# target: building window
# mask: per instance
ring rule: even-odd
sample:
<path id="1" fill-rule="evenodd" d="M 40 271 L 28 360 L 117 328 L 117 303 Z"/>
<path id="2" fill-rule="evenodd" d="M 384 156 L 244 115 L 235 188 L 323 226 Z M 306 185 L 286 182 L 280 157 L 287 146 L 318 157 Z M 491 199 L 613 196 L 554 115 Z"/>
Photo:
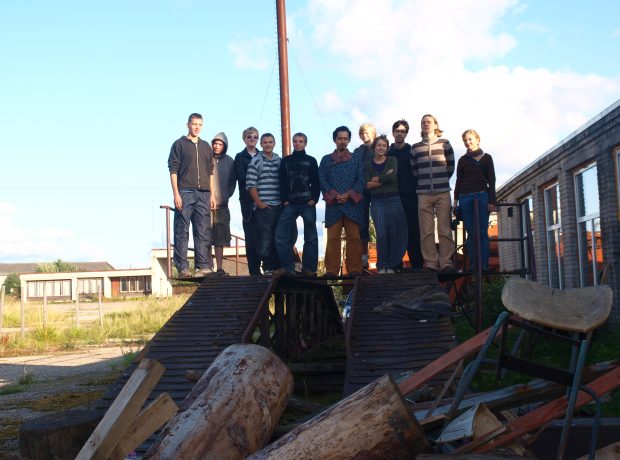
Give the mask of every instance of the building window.
<path id="1" fill-rule="evenodd" d="M 560 192 L 559 185 L 560 184 L 556 183 L 544 190 L 545 221 L 547 242 L 547 249 L 549 284 L 551 287 L 560 288 L 564 288 L 563 257 L 563 243 L 561 221 Z"/>
<path id="2" fill-rule="evenodd" d="M 27 296 L 33 298 L 44 298 L 44 290 L 45 290 L 47 297 L 71 297 L 71 280 L 52 280 L 50 281 L 27 281 Z"/>
<path id="3" fill-rule="evenodd" d="M 534 219 L 533 200 L 531 195 L 521 200 L 521 214 L 520 212 L 521 220 L 521 238 L 523 238 L 521 243 L 522 247 L 521 248 L 524 258 L 522 267 L 528 269 L 527 279 L 532 279 L 532 267 L 530 263 L 530 255 L 532 258 L 534 254 L 530 254 L 530 249 L 526 238 L 528 234 L 528 214 L 529 216 L 529 229 L 533 244 L 534 236 Z"/>
<path id="4" fill-rule="evenodd" d="M 103 292 L 102 285 L 102 278 L 85 278 L 81 279 L 78 279 L 78 294 L 98 294 L 100 291 Z"/>
<path id="5" fill-rule="evenodd" d="M 150 277 L 146 276 L 133 276 L 129 277 L 120 277 L 120 291 L 124 293 L 133 292 L 147 292 L 151 290 L 151 282 Z"/>
<path id="6" fill-rule="evenodd" d="M 574 177 L 575 183 L 576 204 L 580 277 L 581 286 L 590 286 L 598 284 L 598 275 L 602 269 L 603 261 L 599 206 L 599 200 L 597 174 L 597 166 L 593 164 L 576 172 Z"/>

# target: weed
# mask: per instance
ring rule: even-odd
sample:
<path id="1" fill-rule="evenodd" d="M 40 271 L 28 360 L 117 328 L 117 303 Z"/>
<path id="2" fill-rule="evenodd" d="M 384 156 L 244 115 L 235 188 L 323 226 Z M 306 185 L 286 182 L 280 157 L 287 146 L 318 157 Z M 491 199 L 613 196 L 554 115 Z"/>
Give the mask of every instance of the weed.
<path id="1" fill-rule="evenodd" d="M 0 342 L 0 356 L 9 355 L 31 354 L 59 350 L 73 350 L 86 345 L 100 344 L 120 340 L 143 343 L 145 338 L 157 332 L 163 325 L 187 300 L 187 295 L 165 298 L 148 297 L 127 301 L 122 311 L 105 313 L 102 327 L 98 322 L 79 325 L 75 324 L 74 312 L 71 305 L 60 305 L 48 306 L 48 322 L 43 326 L 42 304 L 34 302 L 26 304 L 25 311 L 26 332 L 23 337 L 17 333 L 8 334 L 6 341 Z M 19 301 L 10 301 L 5 306 L 3 318 L 5 327 L 18 327 L 21 322 Z"/>
<path id="2" fill-rule="evenodd" d="M 19 386 L 20 385 L 29 385 L 33 383 L 34 383 L 34 375 L 29 371 L 24 370 L 24 371 L 18 381 Z"/>
<path id="3" fill-rule="evenodd" d="M 18 385 L 6 385 L 0 388 L 0 396 L 8 395 L 18 393 L 24 392 L 26 390 L 25 389 Z"/>

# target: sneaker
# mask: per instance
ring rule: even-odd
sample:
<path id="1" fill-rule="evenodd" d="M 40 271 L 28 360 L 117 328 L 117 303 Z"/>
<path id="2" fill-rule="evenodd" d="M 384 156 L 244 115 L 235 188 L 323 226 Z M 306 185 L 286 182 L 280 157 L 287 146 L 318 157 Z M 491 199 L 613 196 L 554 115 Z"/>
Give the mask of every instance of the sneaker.
<path id="1" fill-rule="evenodd" d="M 217 270 L 216 275 L 221 276 L 225 276 L 229 274 L 224 270 L 220 268 L 220 269 Z"/>
<path id="2" fill-rule="evenodd" d="M 386 268 L 385 270 L 384 268 L 384 273 L 387 274 L 395 274 L 395 271 L 394 270 L 390 268 Z"/>
<path id="3" fill-rule="evenodd" d="M 196 269 L 194 276 L 195 277 L 202 277 L 210 275 L 214 273 L 212 269 L 207 267 L 207 268 Z"/>
<path id="4" fill-rule="evenodd" d="M 274 274 L 273 270 L 263 270 L 263 275 L 268 276 L 270 276 Z"/>
<path id="5" fill-rule="evenodd" d="M 182 278 L 188 278 L 192 277 L 192 274 L 190 270 L 188 269 L 186 269 L 179 272 L 179 277 Z"/>

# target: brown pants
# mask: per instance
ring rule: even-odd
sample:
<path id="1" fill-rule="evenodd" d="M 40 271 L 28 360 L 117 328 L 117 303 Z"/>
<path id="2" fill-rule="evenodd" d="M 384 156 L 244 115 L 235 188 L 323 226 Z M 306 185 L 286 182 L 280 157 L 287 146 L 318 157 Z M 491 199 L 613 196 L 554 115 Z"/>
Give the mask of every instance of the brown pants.
<path id="1" fill-rule="evenodd" d="M 437 270 L 446 268 L 452 266 L 452 258 L 454 251 L 454 242 L 452 232 L 450 227 L 451 213 L 451 201 L 450 192 L 435 194 L 418 194 L 418 211 L 420 230 L 420 239 L 421 249 L 424 261 L 424 267 Z M 435 217 L 437 220 L 437 233 L 439 241 L 439 255 L 437 252 L 435 241 Z"/>
<path id="2" fill-rule="evenodd" d="M 362 267 L 362 246 L 359 231 L 359 226 L 356 222 L 343 216 L 339 221 L 327 228 L 327 240 L 324 260 L 326 271 L 333 274 L 338 275 L 340 271 L 341 259 L 341 240 L 342 228 L 345 228 L 346 254 L 346 273 L 356 272 L 361 273 Z"/>

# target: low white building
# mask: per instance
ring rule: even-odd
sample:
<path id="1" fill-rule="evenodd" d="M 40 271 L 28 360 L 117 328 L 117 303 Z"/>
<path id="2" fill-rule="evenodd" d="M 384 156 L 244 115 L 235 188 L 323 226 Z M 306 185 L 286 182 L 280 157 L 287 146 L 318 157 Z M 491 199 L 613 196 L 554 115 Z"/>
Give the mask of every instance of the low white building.
<path id="1" fill-rule="evenodd" d="M 99 291 L 104 298 L 125 297 L 136 297 L 148 295 L 159 297 L 167 297 L 173 295 L 173 286 L 168 276 L 168 252 L 164 249 L 152 249 L 151 254 L 151 261 L 150 268 L 128 269 L 115 269 L 107 263 L 103 265 L 111 268 L 67 272 L 40 272 L 20 273 L 20 281 L 24 300 L 39 300 L 45 297 L 49 300 L 61 300 L 74 301 L 84 297 L 98 298 Z M 231 247 L 224 250 L 224 265 L 227 272 L 231 275 L 248 275 L 244 247 Z M 31 271 L 36 264 L 22 264 L 22 269 L 29 267 Z"/>

